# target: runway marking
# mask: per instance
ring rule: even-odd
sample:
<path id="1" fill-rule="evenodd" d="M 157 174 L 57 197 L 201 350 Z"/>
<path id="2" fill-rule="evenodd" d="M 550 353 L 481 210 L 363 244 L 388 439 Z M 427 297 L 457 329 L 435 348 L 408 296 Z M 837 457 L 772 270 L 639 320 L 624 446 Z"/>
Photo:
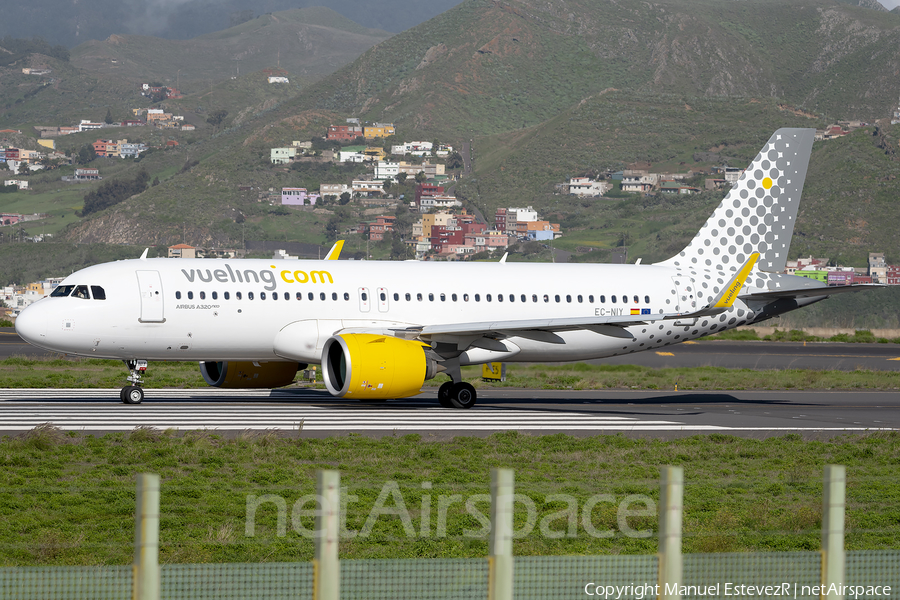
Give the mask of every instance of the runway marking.
<path id="1" fill-rule="evenodd" d="M 878 427 L 735 427 L 687 423 L 668 416 L 610 415 L 573 410 L 557 411 L 542 409 L 533 410 L 479 405 L 467 411 L 437 407 L 432 400 L 413 400 L 375 404 L 360 404 L 330 397 L 321 391 L 295 390 L 230 390 L 208 389 L 186 390 L 148 390 L 150 399 L 140 406 L 120 404 L 116 389 L 0 389 L 0 431 L 26 431 L 48 422 L 64 430 L 130 431 L 138 427 L 154 427 L 160 429 L 238 431 L 248 429 L 275 429 L 285 431 L 327 431 L 331 432 L 364 431 L 434 431 L 483 432 L 517 430 L 528 431 L 576 431 L 600 433 L 626 431 L 691 432 L 736 431 L 875 431 L 891 429 Z M 183 402 L 169 402 L 169 397 Z"/>
<path id="2" fill-rule="evenodd" d="M 660 356 L 674 356 L 674 353 L 670 352 L 657 351 L 654 353 Z"/>

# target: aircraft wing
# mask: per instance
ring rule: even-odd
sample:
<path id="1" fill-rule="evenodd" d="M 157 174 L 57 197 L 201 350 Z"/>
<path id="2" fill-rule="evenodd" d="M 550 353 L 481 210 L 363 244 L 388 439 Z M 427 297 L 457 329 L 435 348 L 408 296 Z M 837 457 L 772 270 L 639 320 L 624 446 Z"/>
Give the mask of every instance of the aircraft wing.
<path id="1" fill-rule="evenodd" d="M 499 333 L 507 335 L 525 334 L 530 331 L 556 332 L 586 329 L 617 337 L 633 337 L 624 331 L 625 327 L 645 324 L 649 322 L 663 319 L 670 315 L 661 314 L 629 315 L 598 317 L 581 317 L 493 321 L 428 325 L 418 328 L 409 328 L 423 337 L 430 337 L 436 335 L 454 335 L 463 336 L 484 335 L 492 333 Z"/>
<path id="2" fill-rule="evenodd" d="M 795 289 L 773 290 L 769 290 L 751 293 L 741 296 L 741 300 L 776 300 L 784 298 L 808 298 L 825 297 L 840 293 L 855 292 L 867 289 L 880 288 L 886 287 L 885 285 L 877 284 L 853 284 L 849 285 L 812 287 L 807 287 Z"/>

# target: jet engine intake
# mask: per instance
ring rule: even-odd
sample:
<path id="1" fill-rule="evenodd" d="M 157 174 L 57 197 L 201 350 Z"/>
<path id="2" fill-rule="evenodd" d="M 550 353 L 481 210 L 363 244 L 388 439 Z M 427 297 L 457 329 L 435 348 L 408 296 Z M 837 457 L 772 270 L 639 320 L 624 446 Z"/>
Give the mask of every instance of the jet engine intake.
<path id="1" fill-rule="evenodd" d="M 429 355 L 430 347 L 421 342 L 374 334 L 339 334 L 331 337 L 325 342 L 321 361 L 324 381 L 329 392 L 335 396 L 366 400 L 376 400 L 407 397 L 418 394 L 425 380 L 433 378 L 441 369 L 436 360 Z"/>

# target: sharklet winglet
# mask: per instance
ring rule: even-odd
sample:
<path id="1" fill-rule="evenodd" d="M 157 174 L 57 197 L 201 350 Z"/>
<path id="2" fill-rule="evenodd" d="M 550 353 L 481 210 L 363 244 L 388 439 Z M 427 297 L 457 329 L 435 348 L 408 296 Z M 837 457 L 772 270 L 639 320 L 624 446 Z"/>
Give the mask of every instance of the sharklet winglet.
<path id="1" fill-rule="evenodd" d="M 325 260 L 338 260 L 345 240 L 337 240 L 329 251 L 324 259 Z"/>

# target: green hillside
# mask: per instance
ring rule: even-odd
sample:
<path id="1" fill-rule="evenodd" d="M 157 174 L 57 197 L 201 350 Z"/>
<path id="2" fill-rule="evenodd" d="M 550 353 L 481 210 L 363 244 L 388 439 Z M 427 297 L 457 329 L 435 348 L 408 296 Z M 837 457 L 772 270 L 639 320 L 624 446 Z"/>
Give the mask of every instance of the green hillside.
<path id="1" fill-rule="evenodd" d="M 556 190 L 568 177 L 620 169 L 639 161 L 657 171 L 684 172 L 719 164 L 746 165 L 776 127 L 822 127 L 838 118 L 888 117 L 896 99 L 895 83 L 887 74 L 900 70 L 900 16 L 825 0 L 808 3 L 753 0 L 737 3 L 689 0 L 648 5 L 562 1 L 512 0 L 506 3 L 468 0 L 438 17 L 382 42 L 338 72 L 300 90 L 270 96 L 257 73 L 205 87 L 170 105 L 194 117 L 202 128 L 173 151 L 155 153 L 142 163 L 161 183 L 142 194 L 61 232 L 66 240 L 82 243 L 240 245 L 241 239 L 325 242 L 325 224 L 341 230 L 366 217 L 357 206 L 302 212 L 269 205 L 268 190 L 326 182 L 349 182 L 352 173 L 304 164 L 295 169 L 269 164 L 269 148 L 321 136 L 328 125 L 352 116 L 396 123 L 399 140 L 427 139 L 458 144 L 473 140 L 475 175 L 460 182 L 456 193 L 490 217 L 496 207 L 533 205 L 565 230 L 556 247 L 573 252 L 575 260 L 604 260 L 608 254 L 585 251 L 628 245 L 630 258 L 664 259 L 679 249 L 699 227 L 723 194 L 711 192 L 688 198 L 635 197 L 577 200 Z M 861 265 L 868 251 L 883 250 L 900 261 L 900 244 L 888 225 L 897 221 L 898 161 L 886 148 L 898 148 L 898 128 L 863 129 L 846 138 L 816 144 L 792 253 L 822 255 Z M 230 113 L 219 127 L 205 125 L 206 114 L 220 108 Z M 278 28 L 279 22 L 260 18 L 237 27 Z M 120 176 L 132 178 L 139 165 L 124 165 Z"/>
<path id="2" fill-rule="evenodd" d="M 586 0 L 552 3 L 535 0 L 512 0 L 500 4 L 486 0 L 468 0 L 436 18 L 385 41 L 336 73 L 298 104 L 298 108 L 320 107 L 375 120 L 400 122 L 416 133 L 465 138 L 537 125 L 592 94 L 611 88 L 637 92 L 713 96 L 778 97 L 797 107 L 835 118 L 873 119 L 885 116 L 898 95 L 895 74 L 900 68 L 900 16 L 823 0 L 802 3 L 773 0 L 722 2 L 715 0 L 671 0 L 654 3 L 599 3 Z"/>
<path id="3" fill-rule="evenodd" d="M 157 81 L 190 92 L 199 90 L 213 82 L 267 68 L 280 68 L 292 75 L 318 79 L 353 60 L 370 47 L 388 38 L 390 34 L 384 31 L 365 28 L 327 8 L 315 7 L 266 14 L 231 28 L 187 40 L 172 40 L 147 36 L 113 35 L 103 41 L 90 41 L 73 48 L 71 60 L 74 66 L 96 74 L 111 76 L 134 83 Z"/>

